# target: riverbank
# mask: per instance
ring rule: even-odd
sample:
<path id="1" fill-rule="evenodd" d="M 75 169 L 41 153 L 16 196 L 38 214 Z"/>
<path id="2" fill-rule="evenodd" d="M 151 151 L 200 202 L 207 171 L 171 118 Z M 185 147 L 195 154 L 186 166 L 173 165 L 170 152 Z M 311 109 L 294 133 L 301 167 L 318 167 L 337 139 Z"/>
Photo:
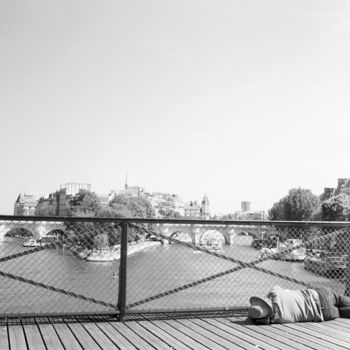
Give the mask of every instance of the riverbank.
<path id="1" fill-rule="evenodd" d="M 73 252 L 73 254 L 84 260 L 89 261 L 97 262 L 114 261 L 120 259 L 120 245 L 116 245 L 113 247 L 108 249 L 96 250 L 92 250 L 84 249 L 80 247 L 72 247 L 68 248 Z M 159 245 L 162 243 L 158 241 L 144 241 L 142 242 L 132 242 L 128 244 L 128 249 L 127 254 L 128 256 L 137 252 L 139 252 L 149 247 Z"/>

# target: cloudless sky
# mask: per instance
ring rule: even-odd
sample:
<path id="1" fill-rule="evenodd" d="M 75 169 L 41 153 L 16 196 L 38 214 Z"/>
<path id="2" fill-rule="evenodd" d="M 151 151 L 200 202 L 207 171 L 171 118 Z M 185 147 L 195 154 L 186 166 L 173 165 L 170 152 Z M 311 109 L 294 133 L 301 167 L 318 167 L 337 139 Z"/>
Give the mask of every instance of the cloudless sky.
<path id="1" fill-rule="evenodd" d="M 97 0 L 66 0 L 54 1 L 0 0 L 0 213 L 12 215 L 14 202 L 20 192 L 39 196 L 54 191 L 67 182 L 88 182 L 96 193 L 104 193 L 123 187 L 127 172 L 129 185 L 139 185 L 150 191 L 176 193 L 186 200 L 201 200 L 204 194 L 208 194 L 212 212 L 225 213 L 238 211 L 242 200 L 251 201 L 254 210 L 267 210 L 293 187 L 307 188 L 317 195 L 321 194 L 324 187 L 336 186 L 338 177 L 350 177 L 349 134 L 350 122 L 350 3 L 346 0 L 243 0 Z"/>

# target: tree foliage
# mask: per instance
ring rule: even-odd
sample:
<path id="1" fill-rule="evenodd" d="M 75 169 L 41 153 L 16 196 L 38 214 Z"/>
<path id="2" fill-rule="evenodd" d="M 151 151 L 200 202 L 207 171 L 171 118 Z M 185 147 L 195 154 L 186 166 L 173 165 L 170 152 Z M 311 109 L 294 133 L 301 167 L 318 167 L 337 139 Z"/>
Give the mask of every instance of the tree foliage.
<path id="1" fill-rule="evenodd" d="M 38 206 L 36 207 L 34 215 L 37 216 L 41 216 L 46 217 L 51 216 L 55 216 L 56 212 L 54 207 L 49 205 L 46 205 L 42 206 Z"/>
<path id="2" fill-rule="evenodd" d="M 74 216 L 95 216 L 96 214 L 101 208 L 100 202 L 98 196 L 93 192 L 84 189 L 80 189 L 78 193 L 74 196 L 72 198 L 69 203 L 69 215 Z"/>
<path id="3" fill-rule="evenodd" d="M 97 217 L 120 218 L 154 218 L 154 209 L 150 202 L 141 197 L 131 197 L 123 195 L 116 196 L 112 202 L 107 206 L 102 206 L 97 195 L 95 193 L 85 190 L 80 190 L 70 201 L 69 216 L 76 217 Z M 121 229 L 119 223 L 109 222 L 67 222 L 67 226 L 71 235 L 71 239 L 77 244 L 90 248 L 101 249 L 101 247 L 107 245 L 112 246 L 120 243 Z M 135 229 L 129 229 L 128 241 L 138 241 L 144 234 L 144 229 Z"/>
<path id="4" fill-rule="evenodd" d="M 154 208 L 150 202 L 146 199 L 142 197 L 131 197 L 123 195 L 117 195 L 110 204 L 110 207 L 114 209 L 117 213 L 117 217 L 144 218 L 154 218 L 155 214 Z"/>
<path id="5" fill-rule="evenodd" d="M 56 214 L 56 209 L 53 200 L 47 201 L 49 200 L 40 199 L 36 207 L 34 214 L 36 216 L 55 216 Z"/>
<path id="6" fill-rule="evenodd" d="M 294 188 L 289 191 L 288 195 L 284 197 L 278 202 L 273 205 L 269 212 L 269 216 L 271 220 L 307 221 L 312 219 L 314 214 L 316 211 L 319 204 L 319 198 L 315 195 L 308 189 Z"/>
<path id="7" fill-rule="evenodd" d="M 320 211 L 321 219 L 325 221 L 344 221 L 349 219 L 349 215 L 350 211 L 349 202 L 347 196 L 343 194 L 339 194 L 339 195 L 332 197 L 329 199 L 322 202 Z"/>
<path id="8" fill-rule="evenodd" d="M 181 214 L 173 209 L 166 208 L 162 208 L 159 210 L 159 214 L 162 218 L 173 219 L 179 219 L 181 218 Z"/>
<path id="9" fill-rule="evenodd" d="M 88 248 L 88 249 L 95 248 L 95 239 L 97 235 L 104 233 L 99 223 L 89 222 L 67 221 L 66 224 L 69 235 L 68 240 L 75 245 L 79 245 Z M 77 194 L 73 196 L 69 202 L 69 206 L 67 216 L 76 217 L 95 217 L 98 212 L 101 208 L 100 202 L 97 195 L 93 192 L 83 189 L 81 189 Z"/>

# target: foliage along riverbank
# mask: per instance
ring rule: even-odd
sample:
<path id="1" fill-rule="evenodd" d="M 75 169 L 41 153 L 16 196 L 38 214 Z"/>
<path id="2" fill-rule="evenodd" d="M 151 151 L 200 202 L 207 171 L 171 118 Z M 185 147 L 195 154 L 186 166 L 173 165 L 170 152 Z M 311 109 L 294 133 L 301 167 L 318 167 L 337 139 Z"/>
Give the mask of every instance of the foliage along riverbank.
<path id="1" fill-rule="evenodd" d="M 68 249 L 72 251 L 74 255 L 78 256 L 78 257 L 87 261 L 101 262 L 119 260 L 120 258 L 120 245 L 115 245 L 115 246 L 98 250 L 96 249 L 90 250 L 85 248 L 79 247 L 68 247 Z M 132 242 L 128 243 L 127 256 L 132 254 L 143 250 L 149 247 L 161 244 L 161 242 L 157 241 L 144 241 L 140 242 Z"/>

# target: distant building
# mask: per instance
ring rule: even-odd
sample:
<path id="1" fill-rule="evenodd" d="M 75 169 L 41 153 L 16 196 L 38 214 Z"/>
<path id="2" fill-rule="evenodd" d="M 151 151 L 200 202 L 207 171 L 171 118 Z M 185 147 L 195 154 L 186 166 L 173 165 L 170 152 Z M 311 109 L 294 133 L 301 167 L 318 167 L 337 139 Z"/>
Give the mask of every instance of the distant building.
<path id="1" fill-rule="evenodd" d="M 201 208 L 197 201 L 190 201 L 184 205 L 184 216 L 187 217 L 200 218 Z"/>
<path id="2" fill-rule="evenodd" d="M 248 212 L 252 209 L 250 209 L 251 205 L 251 202 L 249 201 L 242 201 L 241 204 L 241 211 L 244 212 Z"/>
<path id="3" fill-rule="evenodd" d="M 129 186 L 127 182 L 127 177 L 126 179 L 124 189 L 118 191 L 119 196 L 120 195 L 124 195 L 134 197 L 138 197 L 142 195 L 145 189 L 139 186 Z M 114 192 L 116 193 L 115 190 Z"/>
<path id="4" fill-rule="evenodd" d="M 200 214 L 201 218 L 205 219 L 209 219 L 210 217 L 209 205 L 209 201 L 207 195 L 204 195 L 201 205 L 201 210 Z"/>
<path id="5" fill-rule="evenodd" d="M 209 202 L 208 198 L 205 194 L 202 201 L 200 206 L 197 201 L 191 201 L 185 204 L 184 207 L 184 216 L 188 218 L 210 219 Z"/>
<path id="6" fill-rule="evenodd" d="M 51 216 L 56 216 L 58 215 L 57 201 L 56 196 L 57 196 L 57 192 L 53 193 L 48 194 L 50 195 L 45 195 L 39 198 L 37 206 L 37 212 L 39 216 L 47 216 L 49 212 Z"/>
<path id="7" fill-rule="evenodd" d="M 61 185 L 59 190 L 63 190 L 64 189 L 67 196 L 71 195 L 73 196 L 77 194 L 80 190 L 84 190 L 91 191 L 91 184 L 83 183 L 66 183 L 65 185 Z"/>
<path id="8" fill-rule="evenodd" d="M 143 192 L 142 195 L 145 198 L 150 202 L 155 210 L 156 217 L 160 218 L 163 216 L 162 213 L 172 211 L 179 213 L 180 216 L 184 216 L 184 204 L 182 198 L 175 194 L 156 192 L 148 193 L 150 192 Z"/>
<path id="9" fill-rule="evenodd" d="M 40 198 L 38 202 L 38 207 L 44 210 L 49 207 L 53 215 L 63 217 L 68 214 L 69 204 L 70 200 L 81 190 L 91 191 L 91 185 L 86 183 L 66 183 L 65 185 L 61 185 L 59 190 L 51 193 Z"/>
<path id="10" fill-rule="evenodd" d="M 19 194 L 19 195 L 16 200 L 14 206 L 14 215 L 19 216 L 27 216 L 34 215 L 36 207 L 38 202 L 34 196 L 32 195 L 23 194 Z"/>
<path id="11" fill-rule="evenodd" d="M 325 187 L 324 190 L 323 194 L 321 195 L 321 199 L 324 200 L 326 200 L 333 197 L 335 193 L 335 188 L 329 187 Z"/>
<path id="12" fill-rule="evenodd" d="M 246 212 L 242 213 L 239 219 L 240 220 L 266 220 L 266 215 L 264 211 L 255 211 L 251 212 Z"/>
<path id="13" fill-rule="evenodd" d="M 326 200 L 333 197 L 338 195 L 341 194 L 347 195 L 350 203 L 350 178 L 338 178 L 337 184 L 337 188 L 330 187 L 326 187 L 324 188 L 324 192 L 320 195 L 321 200 Z"/>
<path id="14" fill-rule="evenodd" d="M 348 196 L 350 200 L 350 179 L 346 179 L 348 180 L 343 184 L 341 191 L 341 193 L 342 193 Z"/>

